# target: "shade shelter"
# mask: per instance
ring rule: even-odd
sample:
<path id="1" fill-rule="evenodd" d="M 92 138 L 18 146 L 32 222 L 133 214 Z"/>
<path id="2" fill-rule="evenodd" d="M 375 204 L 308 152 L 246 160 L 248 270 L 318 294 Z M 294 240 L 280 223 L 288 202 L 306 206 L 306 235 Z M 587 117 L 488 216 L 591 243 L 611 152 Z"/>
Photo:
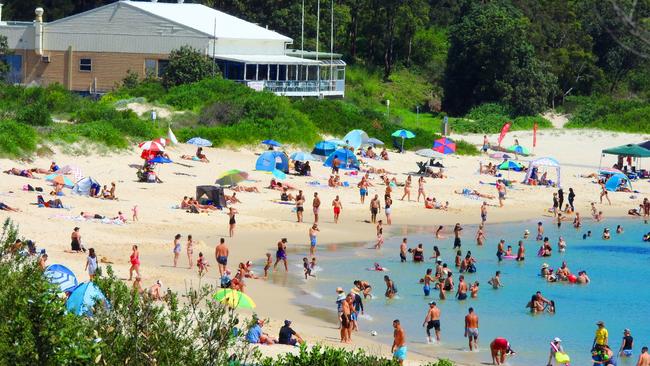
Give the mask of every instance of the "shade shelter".
<path id="1" fill-rule="evenodd" d="M 94 187 L 98 193 L 101 187 L 100 183 L 91 177 L 86 177 L 76 182 L 72 189 L 72 193 L 78 195 L 89 196 L 92 188 Z"/>
<path id="2" fill-rule="evenodd" d="M 618 161 L 619 169 L 622 168 L 623 157 L 644 158 L 650 157 L 650 149 L 645 148 L 639 144 L 627 144 L 602 150 L 601 159 L 600 158 L 599 169 L 602 165 L 602 158 L 605 154 L 614 155 L 618 155 Z M 643 143 L 644 144 L 648 144 L 650 141 Z"/>
<path id="3" fill-rule="evenodd" d="M 618 189 L 622 184 L 626 187 L 632 190 L 631 182 L 627 176 L 619 173 L 620 174 L 615 174 L 613 175 L 606 181 L 605 186 L 606 190 L 614 192 L 616 192 Z"/>
<path id="4" fill-rule="evenodd" d="M 341 148 L 335 151 L 329 155 L 324 164 L 327 167 L 331 167 L 334 159 L 337 158 L 339 159 L 341 163 L 339 167 L 345 170 L 355 170 L 359 169 L 359 164 L 358 160 L 353 151 L 346 149 Z"/>
<path id="5" fill-rule="evenodd" d="M 109 305 L 108 301 L 97 285 L 92 282 L 88 282 L 79 285 L 74 290 L 67 300 L 66 303 L 66 307 L 68 311 L 76 315 L 83 315 L 92 316 L 94 307 L 97 302 L 101 302 L 108 307 Z"/>
<path id="6" fill-rule="evenodd" d="M 78 280 L 72 271 L 68 268 L 60 264 L 53 264 L 48 266 L 44 272 L 44 276 L 48 279 L 49 282 L 57 286 L 61 292 L 70 292 L 76 288 L 78 284 Z"/>
<path id="7" fill-rule="evenodd" d="M 561 187 L 561 168 L 559 163 L 556 159 L 549 157 L 543 157 L 534 160 L 530 162 L 524 181 L 524 184 L 527 184 L 533 173 L 537 171 L 540 167 L 544 167 L 555 168 L 557 174 L 557 178 L 556 182 L 558 187 Z"/>
<path id="8" fill-rule="evenodd" d="M 276 169 L 286 173 L 288 173 L 289 165 L 289 160 L 287 156 L 284 152 L 276 151 L 266 151 L 260 155 L 256 163 L 255 169 L 261 171 L 266 171 L 271 172 Z"/>
<path id="9" fill-rule="evenodd" d="M 355 129 L 347 133 L 342 140 L 348 145 L 354 148 L 355 150 L 360 148 L 362 144 L 364 144 L 369 138 L 368 134 L 364 131 L 359 129 Z"/>
<path id="10" fill-rule="evenodd" d="M 200 186 L 196 186 L 196 200 L 199 201 L 204 194 L 208 200 L 212 201 L 213 205 L 220 207 L 226 207 L 226 202 L 223 188 L 211 185 L 204 185 Z"/>
<path id="11" fill-rule="evenodd" d="M 337 145 L 331 142 L 327 141 L 321 141 L 316 144 L 311 152 L 313 156 L 322 157 L 323 160 L 333 152 L 337 149 Z"/>

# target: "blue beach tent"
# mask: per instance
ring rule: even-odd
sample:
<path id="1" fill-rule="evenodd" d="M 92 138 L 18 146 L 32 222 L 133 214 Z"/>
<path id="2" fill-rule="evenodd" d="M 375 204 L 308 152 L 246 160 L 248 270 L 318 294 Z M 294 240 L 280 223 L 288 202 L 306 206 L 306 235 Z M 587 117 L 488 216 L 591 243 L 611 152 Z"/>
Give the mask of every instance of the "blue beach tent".
<path id="1" fill-rule="evenodd" d="M 331 142 L 326 141 L 322 141 L 317 143 L 311 153 L 314 155 L 325 157 L 329 156 L 332 153 L 337 149 L 337 145 Z"/>
<path id="2" fill-rule="evenodd" d="M 72 271 L 68 268 L 62 265 L 58 264 L 53 264 L 48 266 L 44 272 L 44 276 L 48 279 L 49 282 L 55 285 L 59 288 L 60 292 L 68 292 L 73 290 L 78 284 L 76 277 Z"/>
<path id="3" fill-rule="evenodd" d="M 93 308 L 98 301 L 103 302 L 105 306 L 109 306 L 108 301 L 97 285 L 92 282 L 87 282 L 79 285 L 72 293 L 67 300 L 66 307 L 68 311 L 76 315 L 83 315 L 92 316 Z"/>
<path id="4" fill-rule="evenodd" d="M 358 160 L 353 151 L 346 149 L 341 148 L 335 151 L 328 156 L 324 164 L 327 167 L 331 167 L 334 159 L 336 156 L 341 162 L 340 169 L 349 170 L 355 170 L 359 169 L 359 164 Z"/>
<path id="5" fill-rule="evenodd" d="M 619 173 L 620 174 L 615 174 L 610 177 L 606 182 L 605 186 L 606 190 L 614 192 L 621 186 L 622 182 L 624 182 L 624 184 L 627 188 L 632 189 L 631 182 L 630 184 L 629 178 L 624 175 Z"/>
<path id="6" fill-rule="evenodd" d="M 271 172 L 276 169 L 286 173 L 288 173 L 289 165 L 289 160 L 287 156 L 284 152 L 276 151 L 266 151 L 260 155 L 256 163 L 255 169 L 258 170 Z"/>
<path id="7" fill-rule="evenodd" d="M 356 129 L 348 132 L 342 140 L 348 145 L 355 149 L 359 149 L 369 138 L 366 132 L 362 130 Z"/>

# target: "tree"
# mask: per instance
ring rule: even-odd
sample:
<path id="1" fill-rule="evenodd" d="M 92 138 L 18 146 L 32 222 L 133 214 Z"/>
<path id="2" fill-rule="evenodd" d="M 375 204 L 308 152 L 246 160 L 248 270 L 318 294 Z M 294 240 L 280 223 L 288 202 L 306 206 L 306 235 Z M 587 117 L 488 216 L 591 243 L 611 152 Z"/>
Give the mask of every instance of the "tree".
<path id="1" fill-rule="evenodd" d="M 4 80 L 9 70 L 9 66 L 5 60 L 4 61 L 3 56 L 7 56 L 10 52 L 8 46 L 8 41 L 6 36 L 0 34 L 0 80 Z"/>
<path id="2" fill-rule="evenodd" d="M 490 3 L 483 5 L 477 5 L 450 30 L 450 45 L 443 84 L 444 90 L 443 109 L 454 115 L 463 114 L 473 106 L 488 102 L 499 102 L 509 105 L 515 114 L 534 114 L 540 112 L 546 105 L 555 80 L 544 63 L 537 59 L 533 47 L 528 41 L 528 33 L 529 21 L 515 7 L 498 3 Z"/>
<path id="3" fill-rule="evenodd" d="M 213 75 L 213 71 L 217 69 L 213 62 L 199 51 L 189 46 L 182 46 L 180 49 L 172 50 L 169 57 L 169 63 L 164 72 L 162 78 L 164 86 L 168 88 L 174 86 L 196 82 Z"/>

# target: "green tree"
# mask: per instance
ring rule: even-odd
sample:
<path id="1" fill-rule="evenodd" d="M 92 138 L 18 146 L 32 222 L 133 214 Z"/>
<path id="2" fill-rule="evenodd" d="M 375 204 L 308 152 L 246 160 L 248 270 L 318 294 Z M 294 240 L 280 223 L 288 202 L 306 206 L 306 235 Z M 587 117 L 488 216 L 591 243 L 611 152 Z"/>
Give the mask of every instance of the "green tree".
<path id="1" fill-rule="evenodd" d="M 5 60 L 4 61 L 3 56 L 9 55 L 10 51 L 8 48 L 8 44 L 7 37 L 3 35 L 0 34 L 0 80 L 4 80 L 9 70 L 9 66 Z"/>
<path id="2" fill-rule="evenodd" d="M 199 51 L 189 46 L 182 46 L 181 48 L 171 51 L 169 58 L 169 63 L 164 72 L 162 78 L 164 86 L 168 88 L 175 86 L 199 81 L 216 73 L 217 68 L 211 60 Z"/>
<path id="3" fill-rule="evenodd" d="M 500 102 L 509 105 L 515 114 L 535 114 L 543 109 L 554 87 L 555 79 L 550 73 L 546 65 L 536 58 L 533 46 L 528 41 L 529 21 L 515 7 L 498 3 L 490 3 L 483 5 L 477 5 L 450 30 L 450 45 L 443 84 L 444 90 L 443 109 L 454 115 L 463 114 L 473 106 L 488 102 Z"/>

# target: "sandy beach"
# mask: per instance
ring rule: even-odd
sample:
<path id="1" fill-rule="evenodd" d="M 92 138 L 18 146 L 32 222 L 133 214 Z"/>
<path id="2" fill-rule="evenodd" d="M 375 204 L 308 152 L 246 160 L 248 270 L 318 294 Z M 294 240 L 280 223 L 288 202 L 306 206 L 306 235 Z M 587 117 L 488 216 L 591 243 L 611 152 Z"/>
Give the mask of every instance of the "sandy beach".
<path id="1" fill-rule="evenodd" d="M 45 248 L 49 256 L 48 263 L 61 263 L 71 268 L 81 280 L 89 279 L 84 269 L 86 255 L 68 253 L 72 229 L 78 225 L 85 247 L 94 247 L 99 257 L 108 259 L 119 277 L 128 280 L 129 256 L 133 244 L 139 245 L 143 285 L 149 286 L 160 279 L 166 288 L 182 292 L 189 286 L 197 286 L 200 281 L 216 284 L 219 278 L 213 250 L 221 237 L 225 237 L 230 249 L 229 268 L 234 270 L 239 262 L 254 261 L 256 274 L 262 273 L 261 263 L 267 252 L 274 253 L 277 240 L 287 237 L 289 249 L 309 247 L 308 231 L 313 221 L 310 200 L 317 191 L 322 201 L 318 246 L 355 241 L 371 241 L 375 239 L 375 226 L 365 222 L 369 217 L 368 199 L 365 205 L 359 204 L 358 177 L 344 175 L 340 177 L 351 187 L 327 188 L 330 169 L 316 163 L 312 163 L 312 177 L 288 176 L 286 182 L 305 192 L 305 223 L 297 223 L 291 206 L 276 203 L 281 193 L 267 188 L 272 175 L 254 170 L 256 154 L 265 151 L 262 145 L 238 150 L 205 148 L 204 152 L 211 162 L 204 163 L 179 159 L 182 154 L 193 155 L 196 149 L 190 145 L 181 144 L 167 148 L 167 152 L 175 163 L 157 167 L 162 184 L 138 183 L 134 166 L 142 163 L 138 149 L 116 153 L 69 155 L 57 148 L 54 156 L 34 158 L 32 162 L 0 160 L 2 171 L 11 168 L 47 168 L 53 160 L 60 166 L 74 165 L 104 185 L 115 181 L 118 200 L 104 200 L 72 195 L 68 188 L 61 199 L 70 209 L 39 208 L 35 205 L 36 193 L 21 190 L 25 184 L 44 188 L 46 200 L 51 187 L 41 174 L 37 180 L 2 174 L 0 181 L 0 201 L 20 209 L 18 213 L 0 212 L 0 218 L 11 217 L 20 227 L 21 236 L 34 240 L 39 248 Z M 479 161 L 498 163 L 487 156 L 465 157 L 451 155 L 444 159 L 446 179 L 426 179 L 425 192 L 441 202 L 449 201 L 449 210 L 427 210 L 417 201 L 417 177 L 413 178 L 412 202 L 401 201 L 402 187 L 397 187 L 393 194 L 393 226 L 471 224 L 480 222 L 479 209 L 482 200 L 469 199 L 453 192 L 467 188 L 497 196 L 495 186 L 481 183 L 495 183 L 496 177 L 478 174 Z M 570 186 L 576 193 L 576 210 L 589 220 L 591 201 L 598 201 L 600 189 L 593 179 L 579 176 L 596 172 L 604 148 L 648 140 L 648 136 L 599 131 L 554 129 L 539 131 L 534 155 L 521 161 L 544 156 L 555 157 L 562 165 L 561 182 L 566 192 Z M 292 303 L 299 289 L 286 287 L 286 274 L 279 268 L 269 279 L 248 279 L 246 291 L 257 303 L 256 313 L 261 317 L 271 319 L 264 331 L 274 335 L 284 319 L 292 320 L 294 329 L 311 344 L 340 345 L 337 324 L 319 319 Z M 258 187 L 262 193 L 237 192 L 242 203 L 233 205 L 239 213 L 234 237 L 228 238 L 228 215 L 220 211 L 196 214 L 173 208 L 186 196 L 194 196 L 196 186 L 212 184 L 220 174 L 232 168 L 250 172 L 250 180 L 241 185 Z M 539 218 L 552 206 L 552 189 L 517 184 L 508 193 L 504 208 L 499 208 L 497 199 L 488 199 L 488 224 Z M 184 245 L 176 269 L 172 264 L 173 237 L 179 232 L 184 238 L 190 233 L 200 245 L 194 251 L 194 263 L 199 252 L 203 252 L 210 265 L 209 273 L 200 280 L 196 266 L 189 270 Z M 398 182 L 403 182 L 408 174 L 419 170 L 415 162 L 426 160 L 410 152 L 402 154 L 390 153 L 390 161 L 369 161 L 369 165 L 394 173 Z M 626 215 L 628 209 L 636 207 L 647 191 L 647 182 L 640 181 L 633 187 L 642 193 L 631 199 L 632 193 L 609 193 L 613 205 L 596 205 L 604 212 L 605 218 Z M 370 353 L 390 357 L 390 344 L 377 343 L 367 334 L 354 335 L 354 343 L 347 348 L 363 348 Z M 113 218 L 121 210 L 129 220 L 123 225 L 75 221 L 82 210 Z M 516 137 L 523 146 L 532 147 L 532 132 L 515 131 L 506 136 L 502 146 L 511 146 Z M 331 203 L 336 195 L 340 196 L 343 206 L 340 222 L 334 225 Z M 383 198 L 384 187 L 377 175 L 371 175 L 370 199 L 376 194 Z M 270 355 L 293 350 L 283 346 L 262 347 L 264 354 Z M 465 135 L 457 137 L 481 146 L 483 135 Z M 613 155 L 602 159 L 602 166 L 611 167 L 616 160 Z M 449 356 L 460 364 L 469 364 L 463 354 Z M 131 222 L 131 211 L 137 204 L 139 221 Z M 524 173 L 510 172 L 510 179 L 520 182 Z M 289 254 L 290 265 L 301 262 L 301 256 Z M 330 296 L 322 300 L 334 307 L 334 288 Z M 432 359 L 425 355 L 410 355 L 414 361 Z M 495 144 L 498 136 L 490 135 L 488 139 Z M 549 178 L 555 179 L 555 171 L 549 171 Z M 321 183 L 317 188 L 309 184 L 314 181 Z M 298 150 L 285 146 L 288 153 Z M 249 316 L 251 312 L 241 311 L 242 315 Z"/>

